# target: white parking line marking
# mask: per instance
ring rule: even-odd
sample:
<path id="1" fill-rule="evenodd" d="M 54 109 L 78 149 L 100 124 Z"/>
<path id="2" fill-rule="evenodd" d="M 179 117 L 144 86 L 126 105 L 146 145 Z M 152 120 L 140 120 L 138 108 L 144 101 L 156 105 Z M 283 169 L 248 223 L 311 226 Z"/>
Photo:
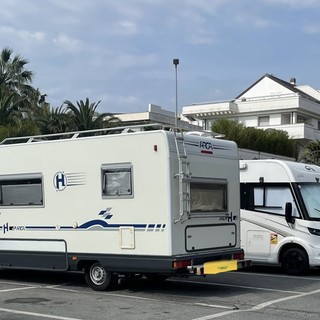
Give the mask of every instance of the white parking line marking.
<path id="1" fill-rule="evenodd" d="M 0 290 L 0 293 L 15 291 L 25 290 L 37 288 L 35 287 L 25 287 L 21 288 L 17 288 L 7 289 Z"/>
<path id="2" fill-rule="evenodd" d="M 194 303 L 194 305 L 209 307 L 214 308 L 227 309 L 229 309 L 234 310 L 239 308 L 236 307 L 231 307 L 219 305 L 215 305 L 202 303 Z"/>
<path id="3" fill-rule="evenodd" d="M 235 285 L 223 283 L 211 283 L 207 282 L 191 281 L 185 281 L 186 284 L 187 283 L 200 284 L 210 286 L 215 286 L 230 287 L 246 289 L 250 289 L 262 291 L 267 291 L 283 293 L 296 294 L 303 294 L 303 292 L 294 291 L 286 290 L 268 289 L 270 288 L 257 287 L 249 286 Z M 184 282 L 183 280 L 166 280 L 169 281 L 180 282 Z"/>
<path id="4" fill-rule="evenodd" d="M 293 296 L 286 297 L 273 300 L 263 303 L 260 304 L 256 306 L 251 309 L 253 311 L 262 309 L 270 305 L 275 304 L 279 302 L 285 301 L 289 300 L 306 296 L 315 294 L 320 293 L 320 289 L 309 292 L 300 294 Z"/>
<path id="5" fill-rule="evenodd" d="M 62 320 L 82 320 L 84 319 L 66 317 L 61 316 L 57 316 L 48 314 L 44 314 L 29 312 L 22 311 L 9 309 L 1 308 L 0 307 L 0 311 L 4 312 L 16 314 L 28 315 L 38 317 L 53 319 Z"/>
<path id="6" fill-rule="evenodd" d="M 269 301 L 259 304 L 249 309 L 243 310 L 236 310 L 226 311 L 198 318 L 192 320 L 209 320 L 217 318 L 234 313 L 246 312 L 250 312 L 260 310 L 269 306 L 277 303 L 294 299 L 304 297 L 306 296 L 315 294 L 320 293 L 320 289 L 309 292 L 298 294 L 293 296 L 289 296 Z"/>
<path id="7" fill-rule="evenodd" d="M 257 276 L 261 277 L 261 276 L 265 277 L 280 278 L 288 278 L 298 280 L 303 280 L 316 281 L 320 281 L 320 278 L 315 277 L 313 276 L 308 277 L 298 276 L 288 275 L 282 274 L 284 275 L 278 274 L 271 274 L 259 273 L 255 273 L 236 271 L 238 272 L 230 272 L 229 275 L 233 275 L 240 274 L 251 276 Z"/>

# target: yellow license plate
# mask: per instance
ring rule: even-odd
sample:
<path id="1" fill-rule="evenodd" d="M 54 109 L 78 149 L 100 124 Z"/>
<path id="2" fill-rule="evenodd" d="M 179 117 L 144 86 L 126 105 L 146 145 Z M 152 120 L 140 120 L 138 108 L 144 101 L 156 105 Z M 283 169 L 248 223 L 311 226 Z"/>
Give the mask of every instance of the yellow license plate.
<path id="1" fill-rule="evenodd" d="M 222 260 L 221 261 L 217 261 L 204 263 L 204 274 L 214 274 L 231 271 L 237 270 L 237 260 L 225 260 L 227 261 Z"/>

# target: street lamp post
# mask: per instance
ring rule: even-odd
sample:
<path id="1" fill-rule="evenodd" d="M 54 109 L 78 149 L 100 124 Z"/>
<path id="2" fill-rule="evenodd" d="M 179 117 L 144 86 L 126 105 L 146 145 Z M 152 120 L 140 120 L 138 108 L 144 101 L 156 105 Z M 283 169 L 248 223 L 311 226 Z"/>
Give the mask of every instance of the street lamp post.
<path id="1" fill-rule="evenodd" d="M 175 109 L 176 107 L 175 116 L 175 125 L 177 128 L 178 124 L 178 96 L 177 79 L 177 67 L 179 63 L 179 59 L 173 59 L 173 63 L 175 67 L 175 96 L 176 104 Z"/>

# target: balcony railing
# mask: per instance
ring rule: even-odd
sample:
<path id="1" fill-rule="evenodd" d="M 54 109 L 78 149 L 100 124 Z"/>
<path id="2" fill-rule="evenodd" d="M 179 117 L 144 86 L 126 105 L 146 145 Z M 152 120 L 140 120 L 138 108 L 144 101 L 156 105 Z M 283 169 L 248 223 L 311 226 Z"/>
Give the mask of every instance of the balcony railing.
<path id="1" fill-rule="evenodd" d="M 293 139 L 299 139 L 316 140 L 320 140 L 320 130 L 317 128 L 311 125 L 303 123 L 296 123 L 296 124 L 274 125 L 259 127 L 258 128 L 266 130 L 271 129 L 273 129 L 287 131 L 290 138 Z"/>

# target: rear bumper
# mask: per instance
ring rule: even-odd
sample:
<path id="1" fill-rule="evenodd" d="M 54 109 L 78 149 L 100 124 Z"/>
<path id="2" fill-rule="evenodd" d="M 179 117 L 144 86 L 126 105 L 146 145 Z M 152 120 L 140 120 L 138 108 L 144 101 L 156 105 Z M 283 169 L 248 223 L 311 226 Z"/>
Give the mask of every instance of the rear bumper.
<path id="1" fill-rule="evenodd" d="M 240 269 L 250 265 L 249 261 L 243 259 L 243 249 L 236 249 L 225 252 L 207 252 L 168 256 L 156 256 L 134 255 L 108 255 L 86 254 L 78 254 L 74 253 L 69 255 L 69 267 L 71 271 L 82 270 L 89 264 L 95 261 L 100 262 L 103 267 L 108 271 L 120 273 L 153 273 L 173 275 L 209 274 L 217 273 Z M 214 267 L 218 269 L 213 271 Z"/>

